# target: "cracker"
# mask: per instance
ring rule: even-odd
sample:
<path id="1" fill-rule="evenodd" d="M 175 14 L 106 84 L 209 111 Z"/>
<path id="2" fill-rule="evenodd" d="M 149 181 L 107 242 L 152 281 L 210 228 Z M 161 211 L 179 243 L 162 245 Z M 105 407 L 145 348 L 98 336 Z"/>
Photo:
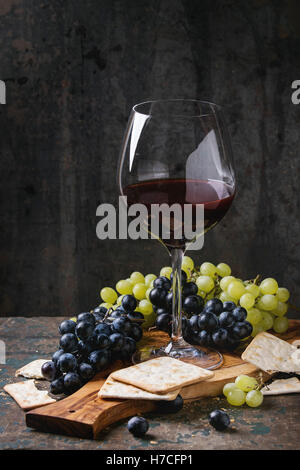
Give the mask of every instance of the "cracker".
<path id="1" fill-rule="evenodd" d="M 262 388 L 261 391 L 264 395 L 277 395 L 293 393 L 299 393 L 300 391 L 300 380 L 296 377 L 292 377 L 294 378 L 283 379 L 279 379 L 274 381 L 270 384 Z"/>
<path id="2" fill-rule="evenodd" d="M 293 362 L 295 366 L 295 370 L 296 368 L 299 372 L 300 370 L 300 350 L 298 347 L 291 355 L 291 359 Z"/>
<path id="3" fill-rule="evenodd" d="M 244 360 L 267 372 L 277 371 L 286 372 L 296 372 L 297 368 L 290 356 L 298 349 L 296 347 L 283 340 L 282 340 L 275 336 L 265 332 L 262 332 L 255 336 L 255 337 L 243 353 L 241 357 Z"/>
<path id="4" fill-rule="evenodd" d="M 7 393 L 11 395 L 21 408 L 25 410 L 29 410 L 35 408 L 57 401 L 48 395 L 48 391 L 44 390 L 38 390 L 35 385 L 33 379 L 27 381 L 4 385 L 4 389 Z"/>
<path id="5" fill-rule="evenodd" d="M 165 400 L 167 401 L 174 400 L 177 396 L 180 390 L 180 389 L 175 390 L 164 395 L 162 395 L 151 393 L 131 385 L 126 384 L 115 380 L 110 375 L 99 391 L 97 395 L 101 398 L 128 399 L 156 400 Z"/>
<path id="6" fill-rule="evenodd" d="M 110 376 L 115 380 L 132 385 L 152 393 L 165 394 L 187 385 L 203 381 L 214 376 L 213 372 L 207 370 L 191 364 L 186 363 L 176 359 L 167 357 L 162 357 L 149 360 L 130 367 L 113 372 Z"/>
<path id="7" fill-rule="evenodd" d="M 27 364 L 21 368 L 16 371 L 15 376 L 22 376 L 26 378 L 33 379 L 44 379 L 44 378 L 41 372 L 41 368 L 44 363 L 49 361 L 49 359 L 37 359 Z"/>

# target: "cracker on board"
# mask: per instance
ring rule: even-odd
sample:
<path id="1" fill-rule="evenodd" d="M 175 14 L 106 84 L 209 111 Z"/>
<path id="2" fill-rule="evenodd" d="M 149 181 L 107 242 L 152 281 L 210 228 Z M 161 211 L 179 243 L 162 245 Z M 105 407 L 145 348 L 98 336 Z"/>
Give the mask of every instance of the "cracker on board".
<path id="1" fill-rule="evenodd" d="M 278 371 L 285 372 L 297 372 L 297 367 L 290 357 L 297 348 L 289 343 L 275 336 L 265 332 L 262 332 L 255 336 L 255 337 L 244 351 L 241 357 L 243 360 L 255 365 L 257 367 L 266 372 Z"/>
<path id="2" fill-rule="evenodd" d="M 99 391 L 97 395 L 101 398 L 120 399 L 131 399 L 154 400 L 165 400 L 167 401 L 174 400 L 177 396 L 180 390 L 180 389 L 162 395 L 151 393 L 131 385 L 116 381 L 110 375 Z"/>
<path id="3" fill-rule="evenodd" d="M 118 381 L 133 385 L 151 393 L 164 394 L 178 389 L 186 385 L 203 381 L 210 378 L 214 375 L 212 372 L 194 365 L 169 357 L 160 357 L 143 362 L 127 368 L 116 371 L 111 374 L 112 378 Z"/>
<path id="4" fill-rule="evenodd" d="M 21 408 L 25 410 L 29 410 L 35 408 L 48 404 L 55 402 L 56 400 L 52 398 L 48 395 L 48 391 L 44 390 L 38 390 L 35 385 L 33 379 L 23 382 L 19 382 L 11 384 L 8 384 L 3 387 L 6 392 L 11 395 Z"/>
<path id="5" fill-rule="evenodd" d="M 274 381 L 270 384 L 265 386 L 261 389 L 261 392 L 265 395 L 277 395 L 293 393 L 299 393 L 300 391 L 300 380 L 296 377 L 291 377 L 293 378 L 283 379 L 279 379 Z"/>
<path id="6" fill-rule="evenodd" d="M 33 379 L 44 379 L 44 378 L 41 372 L 41 368 L 44 363 L 49 361 L 49 359 L 37 359 L 27 364 L 21 368 L 16 371 L 15 376 L 22 376 L 26 378 Z"/>

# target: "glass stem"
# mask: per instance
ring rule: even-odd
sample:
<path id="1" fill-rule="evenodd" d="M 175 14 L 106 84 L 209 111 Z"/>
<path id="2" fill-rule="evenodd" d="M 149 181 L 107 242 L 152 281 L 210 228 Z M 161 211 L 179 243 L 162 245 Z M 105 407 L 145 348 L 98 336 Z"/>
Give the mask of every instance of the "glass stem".
<path id="1" fill-rule="evenodd" d="M 181 281 L 181 271 L 183 254 L 183 250 L 175 248 L 171 250 L 172 270 L 173 278 L 172 289 L 173 293 L 172 304 L 172 342 L 183 342 L 182 331 L 182 304 Z"/>

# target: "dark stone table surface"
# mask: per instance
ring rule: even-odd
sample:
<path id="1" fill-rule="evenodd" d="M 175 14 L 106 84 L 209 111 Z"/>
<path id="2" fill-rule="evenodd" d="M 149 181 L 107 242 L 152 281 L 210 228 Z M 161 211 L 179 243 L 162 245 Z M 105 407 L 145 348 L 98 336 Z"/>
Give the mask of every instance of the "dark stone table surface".
<path id="1" fill-rule="evenodd" d="M 56 350 L 59 336 L 57 326 L 62 319 L 57 317 L 40 317 L 30 318 L 17 317 L 0 319 L 0 339 L 6 343 L 6 364 L 0 364 L 0 449 L 100 449 L 109 449 L 113 450 L 124 449 L 132 450 L 137 449 L 175 449 L 188 451 L 194 449 L 268 449 L 273 450 L 300 449 L 300 394 L 266 397 L 262 406 L 256 409 L 252 409 L 246 406 L 240 407 L 232 407 L 222 398 L 202 399 L 185 405 L 178 414 L 161 416 L 156 414 L 148 415 L 150 427 L 147 439 L 135 438 L 128 433 L 125 420 L 102 432 L 100 439 L 96 441 L 38 432 L 26 427 L 24 413 L 9 395 L 4 392 L 3 387 L 6 383 L 12 383 L 23 379 L 14 377 L 16 369 L 37 358 L 50 358 L 52 353 Z M 224 432 L 217 432 L 208 424 L 208 413 L 216 408 L 223 408 L 227 410 L 232 420 L 231 429 Z"/>

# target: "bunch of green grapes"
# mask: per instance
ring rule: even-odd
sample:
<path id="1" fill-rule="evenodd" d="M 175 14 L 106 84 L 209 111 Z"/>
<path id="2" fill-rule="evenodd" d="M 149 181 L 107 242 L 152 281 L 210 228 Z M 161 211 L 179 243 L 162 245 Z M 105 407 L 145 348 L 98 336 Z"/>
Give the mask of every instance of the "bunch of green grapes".
<path id="1" fill-rule="evenodd" d="M 233 383 L 228 383 L 224 385 L 223 389 L 223 393 L 227 399 L 228 403 L 234 406 L 241 406 L 245 403 L 249 406 L 254 408 L 260 406 L 263 401 L 263 395 L 259 388 L 257 380 L 253 377 L 245 375 L 239 375 Z"/>
<path id="2" fill-rule="evenodd" d="M 288 328 L 288 320 L 286 316 L 288 309 L 289 291 L 284 287 L 278 287 L 277 280 L 268 277 L 259 283 L 259 275 L 254 281 L 243 281 L 231 275 L 231 267 L 225 263 L 214 264 L 209 262 L 202 263 L 200 267 L 196 267 L 192 258 L 188 256 L 183 256 L 182 270 L 187 274 L 187 282 L 195 282 L 198 288 L 198 293 L 206 302 L 213 298 L 218 298 L 223 302 L 231 301 L 247 310 L 247 319 L 253 327 L 252 337 L 260 332 L 272 329 L 277 333 L 284 333 Z M 149 295 L 153 287 L 153 282 L 158 277 L 154 274 L 143 275 L 139 272 L 132 272 L 129 278 L 118 281 L 115 288 L 105 287 L 101 290 L 100 295 L 103 301 L 100 305 L 113 310 L 119 307 L 124 295 L 133 295 L 138 302 L 136 310 L 144 315 L 145 320 L 142 326 L 147 329 L 155 323 L 156 314 L 153 309 L 153 305 L 149 299 Z M 172 271 L 171 266 L 165 266 L 160 271 L 159 275 L 170 279 Z"/>
<path id="3" fill-rule="evenodd" d="M 206 301 L 213 297 L 217 297 L 223 302 L 231 301 L 247 310 L 247 316 L 246 320 L 250 322 L 253 327 L 252 337 L 256 335 L 260 332 L 268 330 L 272 328 L 277 333 L 284 333 L 288 328 L 288 320 L 286 316 L 288 309 L 288 302 L 290 295 L 289 291 L 284 287 L 279 287 L 277 281 L 272 278 L 267 278 L 259 282 L 259 275 L 254 281 L 243 281 L 231 275 L 231 267 L 224 263 L 221 263 L 216 266 L 209 262 L 204 262 L 200 267 L 198 271 L 194 269 L 190 272 L 190 276 L 196 283 L 198 287 L 198 295 L 201 295 Z"/>

